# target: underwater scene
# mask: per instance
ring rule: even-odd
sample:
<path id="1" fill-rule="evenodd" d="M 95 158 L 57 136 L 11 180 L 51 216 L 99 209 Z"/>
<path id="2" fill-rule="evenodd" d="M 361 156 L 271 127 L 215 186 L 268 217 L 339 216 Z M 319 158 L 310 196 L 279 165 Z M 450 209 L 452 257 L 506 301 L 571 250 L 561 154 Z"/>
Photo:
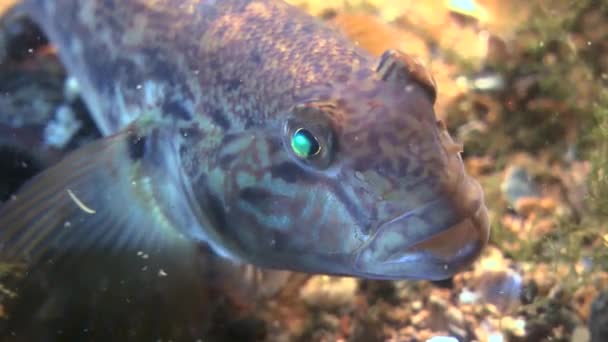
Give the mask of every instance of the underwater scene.
<path id="1" fill-rule="evenodd" d="M 0 0 L 0 341 L 241 341 L 608 342 L 608 2 L 589 0 L 335 0 Z"/>

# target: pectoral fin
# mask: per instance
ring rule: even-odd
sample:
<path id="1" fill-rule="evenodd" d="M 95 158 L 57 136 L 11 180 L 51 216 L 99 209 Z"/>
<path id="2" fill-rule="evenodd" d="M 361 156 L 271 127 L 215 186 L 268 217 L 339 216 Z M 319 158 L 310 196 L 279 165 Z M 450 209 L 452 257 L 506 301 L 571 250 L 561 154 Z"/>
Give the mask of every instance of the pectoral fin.
<path id="1" fill-rule="evenodd" d="M 192 255 L 196 250 L 196 244 L 175 227 L 174 215 L 180 215 L 186 200 L 180 195 L 179 184 L 175 184 L 174 176 L 167 172 L 170 166 L 165 165 L 154 168 L 146 160 L 151 139 L 137 134 L 132 128 L 123 132 L 96 142 L 72 153 L 66 159 L 35 177 L 0 208 L 0 259 L 5 262 L 24 262 L 28 263 L 77 261 L 80 256 L 91 253 L 98 255 L 124 253 L 138 259 L 146 259 L 167 262 L 185 263 L 193 259 Z"/>

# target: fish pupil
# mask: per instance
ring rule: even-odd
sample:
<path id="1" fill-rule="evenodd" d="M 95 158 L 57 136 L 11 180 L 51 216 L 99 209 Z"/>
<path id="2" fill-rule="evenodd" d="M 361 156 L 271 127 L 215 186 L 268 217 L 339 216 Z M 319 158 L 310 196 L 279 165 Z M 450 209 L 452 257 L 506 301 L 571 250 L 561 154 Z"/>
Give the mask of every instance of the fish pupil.
<path id="1" fill-rule="evenodd" d="M 315 155 L 319 153 L 321 149 L 321 147 L 318 141 L 312 133 L 308 130 L 303 128 L 298 128 L 294 133 L 291 139 L 291 145 L 292 149 L 297 156 L 301 158 L 308 158 Z"/>

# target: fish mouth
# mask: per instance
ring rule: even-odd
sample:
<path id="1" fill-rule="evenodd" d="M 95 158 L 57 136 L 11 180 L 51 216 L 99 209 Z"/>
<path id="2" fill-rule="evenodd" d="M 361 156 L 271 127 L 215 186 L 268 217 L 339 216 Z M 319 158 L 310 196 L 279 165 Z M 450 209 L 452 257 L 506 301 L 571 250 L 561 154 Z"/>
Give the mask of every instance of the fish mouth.
<path id="1" fill-rule="evenodd" d="M 474 261 L 488 241 L 489 233 L 489 220 L 480 185 L 474 180 L 467 177 L 463 186 L 466 190 L 431 201 L 420 207 L 404 213 L 381 224 L 374 235 L 359 249 L 355 259 L 356 272 L 375 279 L 416 279 L 439 280 L 448 278 Z"/>

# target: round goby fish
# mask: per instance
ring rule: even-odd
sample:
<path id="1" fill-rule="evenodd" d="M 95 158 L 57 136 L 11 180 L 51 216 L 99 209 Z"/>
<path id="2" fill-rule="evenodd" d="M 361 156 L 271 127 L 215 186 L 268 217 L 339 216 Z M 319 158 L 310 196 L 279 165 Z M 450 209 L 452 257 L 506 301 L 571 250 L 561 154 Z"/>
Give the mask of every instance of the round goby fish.
<path id="1" fill-rule="evenodd" d="M 464 172 L 460 145 L 454 143 L 434 113 L 435 85 L 429 74 L 407 54 L 388 50 L 378 61 L 336 32 L 301 11 L 279 0 L 24 0 L 23 10 L 39 25 L 56 48 L 69 73 L 78 81 L 85 101 L 105 138 L 75 151 L 63 161 L 34 178 L 0 209 L 0 256 L 7 261 L 70 263 L 92 251 L 136 257 L 144 252 L 158 268 L 192 266 L 202 246 L 209 246 L 218 256 L 267 268 L 383 279 L 445 279 L 471 262 L 487 242 L 489 227 L 481 186 Z"/>

